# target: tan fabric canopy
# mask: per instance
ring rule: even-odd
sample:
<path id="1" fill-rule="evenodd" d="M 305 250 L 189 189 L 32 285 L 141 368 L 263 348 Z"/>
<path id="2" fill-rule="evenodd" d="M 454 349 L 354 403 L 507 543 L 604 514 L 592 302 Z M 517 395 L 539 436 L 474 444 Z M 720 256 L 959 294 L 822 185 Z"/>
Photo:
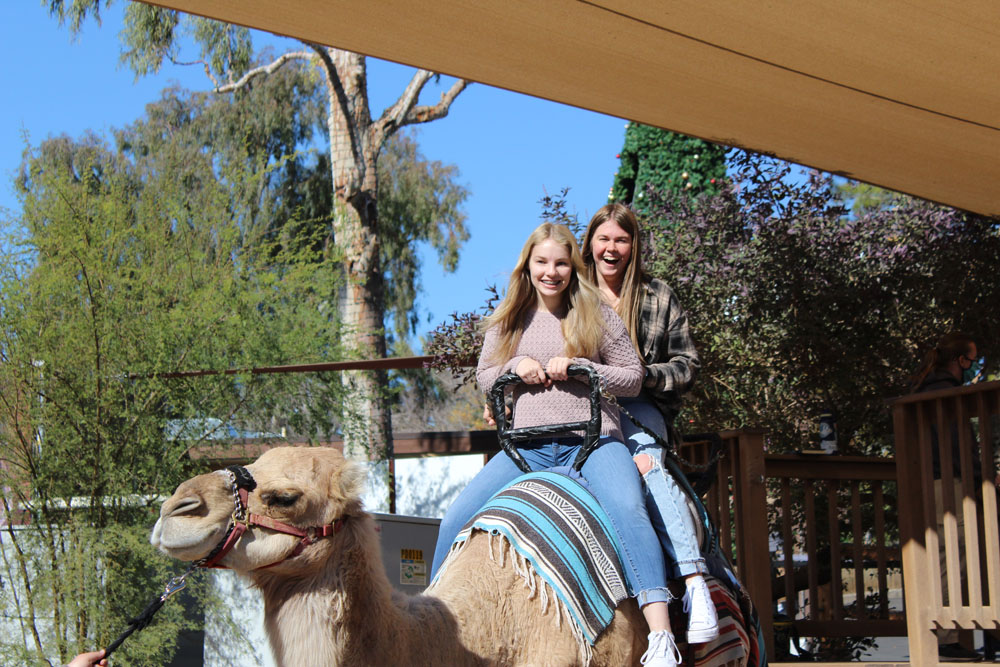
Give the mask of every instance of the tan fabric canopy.
<path id="1" fill-rule="evenodd" d="M 375 56 L 685 133 L 728 145 L 740 146 L 979 213 L 1000 216 L 1000 5 L 994 0 L 727 0 L 358 0 L 161 0 L 160 5 Z"/>

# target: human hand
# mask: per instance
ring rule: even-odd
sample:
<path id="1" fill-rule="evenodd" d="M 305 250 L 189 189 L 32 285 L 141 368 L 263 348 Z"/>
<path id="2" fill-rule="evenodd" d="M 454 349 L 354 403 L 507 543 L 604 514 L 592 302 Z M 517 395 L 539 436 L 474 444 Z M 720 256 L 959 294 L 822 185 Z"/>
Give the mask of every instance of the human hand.
<path id="1" fill-rule="evenodd" d="M 527 384 L 542 384 L 549 386 L 551 382 L 540 363 L 536 360 L 527 356 L 519 362 L 514 372 Z"/>
<path id="2" fill-rule="evenodd" d="M 66 667 L 106 667 L 108 663 L 106 658 L 104 658 L 105 650 L 103 649 L 97 651 L 87 652 L 79 654 L 70 661 Z"/>
<path id="3" fill-rule="evenodd" d="M 495 427 L 497 422 L 495 421 L 491 407 L 488 402 L 484 406 L 483 420 L 490 426 Z"/>
<path id="4" fill-rule="evenodd" d="M 568 368 L 572 361 L 571 359 L 564 357 L 552 357 L 546 365 L 546 372 L 550 379 L 556 381 L 568 380 Z"/>

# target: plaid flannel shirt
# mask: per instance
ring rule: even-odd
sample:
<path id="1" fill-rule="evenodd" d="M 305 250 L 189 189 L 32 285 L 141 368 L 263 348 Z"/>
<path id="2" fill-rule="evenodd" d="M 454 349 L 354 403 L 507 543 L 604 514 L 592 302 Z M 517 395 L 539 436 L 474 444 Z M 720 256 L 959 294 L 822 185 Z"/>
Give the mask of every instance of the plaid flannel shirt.
<path id="1" fill-rule="evenodd" d="M 683 394 L 693 386 L 701 364 L 693 341 L 690 335 L 687 317 L 672 289 L 663 280 L 653 279 L 642 284 L 645 289 L 642 299 L 638 336 L 643 360 L 646 370 L 642 393 L 656 404 L 670 425 L 681 408 Z"/>

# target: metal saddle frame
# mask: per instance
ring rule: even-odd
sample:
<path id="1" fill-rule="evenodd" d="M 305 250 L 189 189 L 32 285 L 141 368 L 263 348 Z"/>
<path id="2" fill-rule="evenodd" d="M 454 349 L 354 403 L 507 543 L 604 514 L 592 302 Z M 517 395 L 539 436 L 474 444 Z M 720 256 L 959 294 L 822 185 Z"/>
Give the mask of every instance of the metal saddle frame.
<path id="1" fill-rule="evenodd" d="M 496 424 L 499 443 L 502 449 L 524 473 L 534 472 L 514 444 L 547 435 L 557 436 L 581 430 L 585 431 L 584 442 L 572 466 L 573 471 L 579 472 L 589 456 L 600 444 L 601 418 L 601 377 L 597 371 L 587 366 L 575 364 L 569 366 L 567 372 L 570 377 L 586 377 L 589 381 L 590 415 L 589 420 L 529 427 L 513 428 L 513 403 L 508 407 L 505 398 L 508 387 L 524 383 L 516 373 L 511 372 L 501 375 L 494 383 L 489 394 L 490 403 Z M 623 409 L 626 416 L 638 427 L 657 441 L 666 453 L 662 462 L 665 469 L 675 480 L 690 499 L 699 516 L 703 529 L 704 540 L 701 546 L 703 552 L 711 553 L 718 549 L 717 531 L 695 489 L 679 466 L 673 446 L 658 434 L 652 431 Z M 715 451 L 721 450 L 721 441 L 717 434 L 700 434 L 684 439 L 691 440 L 710 440 Z M 671 425 L 672 439 L 677 437 L 676 432 Z"/>

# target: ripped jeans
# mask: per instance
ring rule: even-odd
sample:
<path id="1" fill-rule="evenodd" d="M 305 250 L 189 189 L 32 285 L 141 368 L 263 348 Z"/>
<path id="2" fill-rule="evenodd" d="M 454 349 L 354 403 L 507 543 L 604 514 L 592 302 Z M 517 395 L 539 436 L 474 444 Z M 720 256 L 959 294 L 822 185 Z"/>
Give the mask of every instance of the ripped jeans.
<path id="1" fill-rule="evenodd" d="M 643 476 L 646 504 L 650 521 L 659 539 L 667 558 L 668 577 L 672 579 L 709 571 L 699 549 L 697 529 L 688 507 L 685 494 L 671 474 L 664 469 L 662 464 L 663 448 L 631 422 L 627 415 L 621 414 L 621 427 L 626 439 L 625 443 L 634 457 L 640 454 L 647 454 L 652 460 L 652 467 Z M 619 398 L 619 403 L 644 425 L 657 434 L 666 434 L 666 426 L 662 415 L 657 407 L 642 396 L 635 398 Z"/>
<path id="2" fill-rule="evenodd" d="M 649 603 L 670 601 L 666 579 L 667 567 L 661 550 L 657 548 L 657 538 L 648 516 L 641 481 L 625 444 L 603 435 L 603 444 L 592 452 L 581 470 L 590 490 L 604 508 L 618 536 L 622 552 L 622 567 L 630 588 L 641 607 Z M 523 474 L 509 457 L 502 453 L 493 457 L 456 499 L 441 522 L 432 567 L 432 578 L 437 575 L 456 535 L 489 498 Z M 552 467 L 572 465 L 582 442 L 581 437 L 555 437 L 535 441 L 517 448 L 534 471 Z"/>

